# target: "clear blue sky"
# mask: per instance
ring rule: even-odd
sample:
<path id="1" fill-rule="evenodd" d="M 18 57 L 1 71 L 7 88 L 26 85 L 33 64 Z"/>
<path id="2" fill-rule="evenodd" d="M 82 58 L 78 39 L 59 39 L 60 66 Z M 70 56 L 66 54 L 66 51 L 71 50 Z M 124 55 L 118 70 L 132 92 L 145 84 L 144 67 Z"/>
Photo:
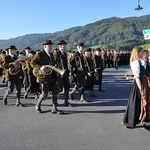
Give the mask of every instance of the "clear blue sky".
<path id="1" fill-rule="evenodd" d="M 109 18 L 114 16 L 122 18 L 136 16 L 141 16 L 150 14 L 150 0 L 140 0 L 140 4 L 143 10 L 137 11 L 133 9 L 138 6 L 138 0 L 1 0 L 0 3 L 0 40 L 5 39 L 13 38 L 27 34 L 38 33 L 53 33 L 57 31 L 61 31 L 72 27 L 79 26 L 83 26 L 87 24 L 95 22 L 102 19 Z"/>

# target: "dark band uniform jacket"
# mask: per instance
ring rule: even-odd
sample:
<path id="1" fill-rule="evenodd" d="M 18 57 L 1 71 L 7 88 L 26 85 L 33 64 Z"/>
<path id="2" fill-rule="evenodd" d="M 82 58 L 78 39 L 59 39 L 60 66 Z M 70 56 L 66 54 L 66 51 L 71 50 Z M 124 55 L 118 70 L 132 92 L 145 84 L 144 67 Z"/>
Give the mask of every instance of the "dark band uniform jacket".
<path id="1" fill-rule="evenodd" d="M 54 58 L 54 61 L 58 68 L 63 69 L 65 70 L 65 74 L 63 75 L 67 74 L 69 77 L 69 72 L 70 72 L 68 68 L 68 62 L 67 53 L 65 52 L 64 51 L 62 56 L 62 52 L 59 50 L 55 50 L 53 54 Z M 60 61 L 58 60 L 62 59 L 62 63 L 60 64 L 59 65 Z"/>
<path id="2" fill-rule="evenodd" d="M 102 59 L 100 55 L 99 56 L 95 55 L 93 58 L 94 63 L 95 67 L 96 70 L 96 68 L 99 69 L 103 70 L 105 67 L 104 60 Z"/>
<path id="3" fill-rule="evenodd" d="M 23 75 L 22 74 L 20 69 L 20 73 L 19 71 L 16 75 L 10 75 L 8 70 L 10 67 L 14 67 L 13 66 L 12 62 L 16 61 L 18 57 L 17 57 L 15 54 L 13 58 L 9 55 L 6 56 L 2 58 L 2 63 L 4 67 L 5 80 L 8 81 L 10 80 L 13 81 L 19 78 L 19 76 Z"/>
<path id="4" fill-rule="evenodd" d="M 40 68 L 44 65 L 52 65 L 53 67 L 54 63 L 53 55 L 51 52 L 51 60 L 50 58 L 44 50 L 42 51 L 37 52 L 35 56 L 32 60 L 31 62 L 31 66 L 35 69 L 39 69 L 40 71 Z M 44 78 L 37 78 L 37 82 L 43 84 L 49 84 L 54 81 L 56 80 L 56 74 L 53 70 L 51 75 Z"/>
<path id="5" fill-rule="evenodd" d="M 73 52 L 73 56 L 70 58 L 70 62 L 72 73 L 75 73 L 77 75 L 83 74 L 83 73 L 87 74 L 88 70 L 87 72 L 87 66 L 86 61 L 84 55 L 81 56 L 79 52 L 77 50 L 74 54 Z M 76 61 L 76 56 L 80 57 L 81 63 L 81 65 L 83 69 L 83 71 L 79 71 L 77 68 L 80 66 L 77 66 Z"/>

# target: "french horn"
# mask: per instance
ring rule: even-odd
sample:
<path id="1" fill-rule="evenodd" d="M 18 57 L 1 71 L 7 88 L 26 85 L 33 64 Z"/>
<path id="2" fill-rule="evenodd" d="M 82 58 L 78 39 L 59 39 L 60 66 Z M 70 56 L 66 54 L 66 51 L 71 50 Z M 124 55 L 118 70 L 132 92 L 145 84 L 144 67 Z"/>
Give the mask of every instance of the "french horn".
<path id="1" fill-rule="evenodd" d="M 60 75 L 62 78 L 66 70 L 63 70 L 57 67 L 49 65 L 43 65 L 46 67 L 46 71 L 43 71 L 39 69 L 33 69 L 33 75 L 38 78 L 45 78 L 51 75 L 52 71 L 54 71 Z"/>

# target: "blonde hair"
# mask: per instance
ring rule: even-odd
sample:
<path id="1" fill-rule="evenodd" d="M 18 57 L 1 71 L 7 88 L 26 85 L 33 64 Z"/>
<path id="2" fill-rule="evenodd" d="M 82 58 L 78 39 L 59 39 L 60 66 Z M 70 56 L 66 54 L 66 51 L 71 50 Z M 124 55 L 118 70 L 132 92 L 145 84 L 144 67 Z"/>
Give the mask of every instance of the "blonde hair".
<path id="1" fill-rule="evenodd" d="M 150 48 L 149 46 L 148 52 L 150 53 Z"/>
<path id="2" fill-rule="evenodd" d="M 139 57 L 138 53 L 143 50 L 143 48 L 139 46 L 136 46 L 132 49 L 130 59 L 130 64 L 135 60 L 136 60 L 140 61 L 140 57 Z"/>

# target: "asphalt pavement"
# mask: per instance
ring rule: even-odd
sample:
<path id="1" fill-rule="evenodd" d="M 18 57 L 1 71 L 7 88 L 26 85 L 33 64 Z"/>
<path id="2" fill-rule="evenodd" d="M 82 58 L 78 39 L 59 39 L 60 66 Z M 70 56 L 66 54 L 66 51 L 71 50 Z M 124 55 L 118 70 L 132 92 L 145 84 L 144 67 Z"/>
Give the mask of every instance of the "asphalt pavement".
<path id="1" fill-rule="evenodd" d="M 6 83 L 2 83 L 0 78 L 0 150 L 142 150 L 146 150 L 150 149 L 150 135 L 149 131 L 145 130 L 142 125 L 138 125 L 135 129 L 128 129 L 123 125 L 121 123 L 126 107 L 128 99 L 131 86 L 131 82 L 125 79 L 125 73 L 130 69 L 129 66 L 120 66 L 117 71 L 113 68 L 105 68 L 103 75 L 103 84 L 102 86 L 105 92 L 98 92 L 98 87 L 99 86 L 95 85 L 94 90 L 96 98 L 91 98 L 89 95 L 89 91 L 86 91 L 85 96 L 89 102 L 87 103 L 79 101 L 79 94 L 77 91 L 75 94 L 75 101 L 69 100 L 73 105 L 73 107 L 63 107 L 64 98 L 62 93 L 60 93 L 58 102 L 59 104 L 58 108 L 66 113 L 63 115 L 51 114 L 52 102 L 51 104 L 50 94 L 42 103 L 42 109 L 45 113 L 38 114 L 35 109 L 35 105 L 36 101 L 34 98 L 34 94 L 30 93 L 27 100 L 22 97 L 25 91 L 22 87 L 21 103 L 25 104 L 25 107 L 15 107 L 15 90 L 8 98 L 8 105 L 6 106 L 4 105 L 2 100 L 6 90 Z"/>

